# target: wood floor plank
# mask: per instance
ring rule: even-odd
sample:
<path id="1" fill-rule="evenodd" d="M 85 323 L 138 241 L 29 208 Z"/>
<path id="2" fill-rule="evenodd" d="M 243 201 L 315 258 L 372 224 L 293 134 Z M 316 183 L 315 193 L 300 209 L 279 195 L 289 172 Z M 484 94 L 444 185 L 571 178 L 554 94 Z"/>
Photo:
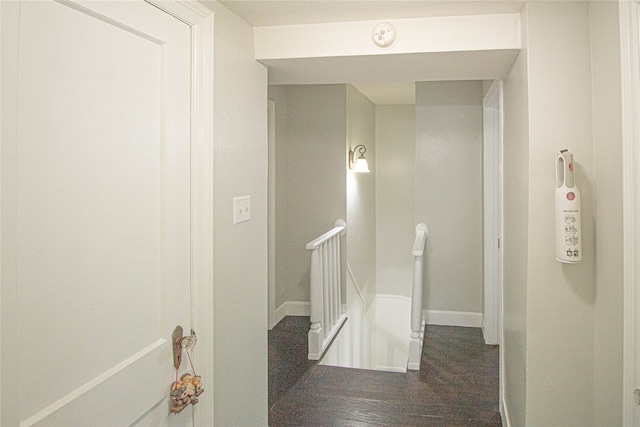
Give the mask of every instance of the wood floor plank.
<path id="1" fill-rule="evenodd" d="M 306 332 L 308 328 L 308 318 L 285 319 L 282 327 L 269 335 L 270 356 L 269 363 L 270 410 L 269 421 L 271 426 L 454 426 L 501 426 L 498 404 L 498 346 L 485 346 L 480 329 L 436 326 L 427 326 L 422 357 L 422 368 L 420 372 L 411 371 L 406 374 L 325 366 L 295 359 L 295 357 L 306 357 Z"/>
<path id="2" fill-rule="evenodd" d="M 309 317 L 295 316 L 287 316 L 268 332 L 268 376 L 269 390 L 268 399 L 270 407 L 288 391 L 315 363 L 307 358 L 307 335 L 310 325 Z"/>

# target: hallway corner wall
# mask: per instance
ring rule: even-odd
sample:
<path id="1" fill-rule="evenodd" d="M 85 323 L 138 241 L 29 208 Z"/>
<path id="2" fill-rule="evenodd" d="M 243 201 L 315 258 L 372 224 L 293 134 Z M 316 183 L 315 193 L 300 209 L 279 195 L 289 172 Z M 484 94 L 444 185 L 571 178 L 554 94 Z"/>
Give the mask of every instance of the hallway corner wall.
<path id="1" fill-rule="evenodd" d="M 594 425 L 623 425 L 622 413 L 623 389 L 623 257 L 623 243 L 624 237 L 622 213 L 623 198 L 622 189 L 622 115 L 619 22 L 619 7 L 617 2 L 603 1 L 593 1 L 589 3 L 592 58 L 594 172 L 595 180 L 595 215 L 597 222 L 595 233 L 596 268 L 596 290 L 594 327 Z"/>
<path id="2" fill-rule="evenodd" d="M 366 301 L 366 307 L 369 307 L 374 300 L 377 293 L 376 266 L 376 180 L 377 168 L 375 138 L 375 106 L 371 101 L 351 85 L 346 85 L 346 145 L 344 153 L 346 161 L 348 150 L 361 144 L 366 147 L 365 156 L 369 165 L 370 173 L 356 173 L 350 170 L 346 171 L 346 178 L 345 182 L 347 207 L 347 232 L 346 236 L 347 242 L 346 258 Z"/>
<path id="3" fill-rule="evenodd" d="M 618 2 L 595 1 L 588 3 L 528 3 L 522 12 L 523 49 L 504 83 L 504 353 L 504 402 L 511 425 L 622 425 L 622 315 L 623 307 L 622 250 L 623 234 L 621 213 L 622 201 L 621 103 Z M 584 258 L 580 264 L 568 265 L 555 261 L 553 251 L 555 235 L 553 222 L 555 178 L 553 155 L 565 147 L 574 153 L 577 183 L 582 195 L 583 244 Z"/>
<path id="4" fill-rule="evenodd" d="M 483 278 L 482 145 L 483 130 L 482 113 L 482 81 L 450 81 L 446 82 L 416 82 L 416 173 L 415 222 L 426 222 L 429 228 L 429 238 L 426 245 L 425 282 L 423 305 L 426 310 L 473 313 L 482 313 Z"/>
<path id="5" fill-rule="evenodd" d="M 375 176 L 376 206 L 376 263 L 377 293 L 385 295 L 400 295 L 411 298 L 413 275 L 413 258 L 411 251 L 415 234 L 416 221 L 415 214 L 415 152 L 416 148 L 415 123 L 415 105 L 376 105 L 375 110 L 376 142 L 376 152 L 377 156 Z"/>
<path id="6" fill-rule="evenodd" d="M 346 127 L 346 85 L 331 85 L 270 86 L 269 98 L 275 102 L 276 118 L 276 308 L 288 302 L 305 304 L 309 302 L 309 282 L 310 254 L 305 248 L 306 244 L 332 228 L 337 218 L 347 219 L 346 194 L 346 154 L 345 149 Z M 346 256 L 346 239 L 342 237 L 343 251 Z M 343 281 L 346 274 L 342 271 Z"/>
<path id="7" fill-rule="evenodd" d="M 209 386 L 214 396 L 214 420 L 216 425 L 264 425 L 268 424 L 267 375 L 267 217 L 267 69 L 255 61 L 253 53 L 253 28 L 215 1 L 204 4 L 215 12 L 214 69 L 215 88 L 214 93 L 214 356 L 214 379 Z M 232 221 L 232 197 L 251 195 L 251 220 L 235 225 Z"/>
<path id="8" fill-rule="evenodd" d="M 274 146 L 275 160 L 275 171 L 268 171 L 275 174 L 275 236 L 275 252 L 274 256 L 275 266 L 275 308 L 279 307 L 286 302 L 288 288 L 286 285 L 288 270 L 286 239 L 286 231 L 288 222 L 287 195 L 287 146 L 286 142 L 287 134 L 287 86 L 270 86 L 268 88 L 268 99 L 275 104 L 275 142 Z"/>
<path id="9" fill-rule="evenodd" d="M 595 268 L 594 161 L 590 30 L 589 25 L 589 7 L 587 3 L 533 2 L 527 4 L 527 42 L 529 98 L 529 187 L 527 299 L 526 425 L 593 425 L 594 387 L 594 308 L 596 295 Z M 582 199 L 582 237 L 583 259 L 579 264 L 567 265 L 555 260 L 555 227 L 554 218 L 555 168 L 554 161 L 556 153 L 565 148 L 574 153 L 574 171 Z"/>
<path id="10" fill-rule="evenodd" d="M 510 71 L 503 81 L 503 263 L 503 331 L 502 344 L 503 355 L 501 362 L 503 395 L 504 425 L 519 426 L 526 426 L 527 338 L 527 306 L 529 187 L 529 133 L 527 37 L 527 18 L 526 9 L 522 13 L 522 49 Z"/>

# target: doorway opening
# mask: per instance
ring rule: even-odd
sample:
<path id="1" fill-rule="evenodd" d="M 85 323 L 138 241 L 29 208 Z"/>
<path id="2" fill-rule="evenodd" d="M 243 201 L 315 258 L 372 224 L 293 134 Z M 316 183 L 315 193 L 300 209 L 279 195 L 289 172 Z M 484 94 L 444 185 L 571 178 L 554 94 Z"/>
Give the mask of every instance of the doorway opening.
<path id="1" fill-rule="evenodd" d="M 416 126 L 417 121 L 425 122 L 421 115 L 451 115 L 451 105 L 447 104 L 446 97 L 453 87 L 464 97 L 471 89 L 475 95 L 471 110 L 474 147 L 466 155 L 478 172 L 460 185 L 474 185 L 475 227 L 477 267 L 474 271 L 476 305 L 469 308 L 430 305 L 439 298 L 446 299 L 431 287 L 440 267 L 436 261 L 427 261 L 425 285 L 425 320 L 430 324 L 483 327 L 486 343 L 500 343 L 500 298 L 501 262 L 499 258 L 501 226 L 501 129 L 501 83 L 463 82 L 429 82 L 419 85 L 420 96 L 433 100 L 438 96 L 443 97 L 441 102 L 419 101 L 420 105 L 375 105 L 351 85 L 310 85 L 270 87 L 270 165 L 276 169 L 270 170 L 270 229 L 269 246 L 276 256 L 270 257 L 269 322 L 271 328 L 285 315 L 308 315 L 308 300 L 296 299 L 308 285 L 308 277 L 303 273 L 295 280 L 291 280 L 291 270 L 287 271 L 283 281 L 282 269 L 309 269 L 303 244 L 330 228 L 333 221 L 328 219 L 318 232 L 312 232 L 296 246 L 291 236 L 282 236 L 277 223 L 289 228 L 297 212 L 312 211 L 304 206 L 325 184 L 299 183 L 306 178 L 289 174 L 279 178 L 278 168 L 303 170 L 306 175 L 316 175 L 314 162 L 331 167 L 338 163 L 324 178 L 341 182 L 343 188 L 337 192 L 337 203 L 325 202 L 323 209 L 329 205 L 338 206 L 338 214 L 327 214 L 328 218 L 339 217 L 346 210 L 348 255 L 343 283 L 347 288 L 347 304 L 354 300 L 361 305 L 360 316 L 364 318 L 378 295 L 410 299 L 410 287 L 412 271 L 411 247 L 416 223 L 424 221 L 435 234 L 439 231 L 429 223 L 436 214 L 429 208 L 435 203 L 428 197 L 448 197 L 447 192 L 460 195 L 452 186 L 451 179 L 442 177 L 442 184 L 429 186 L 426 192 L 416 188 L 416 176 L 420 175 L 420 182 L 433 182 L 439 163 L 452 159 L 453 176 L 469 169 L 460 163 L 461 158 L 446 155 L 433 141 L 439 141 L 426 125 Z M 372 174 L 354 174 L 346 168 L 347 149 L 363 142 L 367 145 L 367 156 Z M 313 162 L 298 164 L 300 138 L 313 139 L 316 129 L 322 149 L 313 152 Z M 363 259 L 363 250 L 350 251 L 359 246 L 362 235 L 375 236 L 373 258 Z M 286 250 L 302 252 L 303 268 L 292 266 Z M 327 128 L 342 128 L 342 143 L 327 143 L 328 135 L 336 130 Z M 338 125 L 316 124 L 331 114 L 341 120 Z M 483 276 L 483 263 L 491 262 L 493 274 Z M 353 103 L 373 104 L 355 110 L 350 112 Z M 427 260 L 432 250 L 441 250 L 442 243 L 426 250 Z M 483 189 L 481 182 L 493 177 L 493 184 Z M 358 126 L 349 124 L 349 117 L 357 117 Z M 303 191 L 288 199 L 282 194 L 292 195 L 298 188 Z M 444 222 L 452 214 L 439 212 Z M 359 339 L 366 346 L 371 347 L 371 340 Z M 491 240 L 495 245 L 483 246 L 483 233 L 485 242 Z M 442 132 L 460 126 L 455 122 Z M 368 120 L 368 130 L 358 129 Z M 282 244 L 291 246 L 282 252 Z M 349 321 L 353 325 L 356 319 L 352 316 Z M 446 240 L 462 241 L 458 237 Z M 355 283 L 358 287 L 348 293 Z M 357 205 L 350 206 L 357 197 Z M 285 211 L 284 218 L 277 213 Z M 483 260 L 488 251 L 493 251 Z"/>

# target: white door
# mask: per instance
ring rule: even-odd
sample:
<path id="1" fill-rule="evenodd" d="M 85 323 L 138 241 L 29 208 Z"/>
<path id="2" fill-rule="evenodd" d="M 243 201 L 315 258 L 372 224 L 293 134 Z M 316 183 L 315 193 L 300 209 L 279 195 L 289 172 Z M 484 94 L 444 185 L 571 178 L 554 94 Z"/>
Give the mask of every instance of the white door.
<path id="1" fill-rule="evenodd" d="M 190 329 L 190 26 L 143 1 L 112 2 L 26 1 L 2 3 L 2 147 L 1 158 L 2 284 L 2 425 L 121 426 L 134 424 L 188 424 L 191 410 L 168 416 L 170 385 L 176 374 L 172 363 L 171 334 L 177 324 Z"/>

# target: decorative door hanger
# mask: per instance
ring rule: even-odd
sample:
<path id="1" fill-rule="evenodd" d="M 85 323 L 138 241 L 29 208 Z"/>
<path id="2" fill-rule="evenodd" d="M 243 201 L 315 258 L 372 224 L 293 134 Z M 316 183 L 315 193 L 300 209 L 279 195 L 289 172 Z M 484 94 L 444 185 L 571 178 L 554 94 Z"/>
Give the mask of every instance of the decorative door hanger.
<path id="1" fill-rule="evenodd" d="M 178 325 L 174 330 L 172 337 L 173 345 L 174 365 L 176 373 L 175 380 L 172 384 L 170 394 L 172 402 L 169 412 L 175 414 L 179 413 L 185 408 L 190 405 L 194 405 L 198 403 L 198 396 L 204 392 L 202 385 L 201 377 L 197 375 L 193 364 L 192 357 L 193 349 L 197 342 L 197 337 L 193 329 L 190 336 L 183 336 L 183 331 L 182 327 Z M 179 378 L 179 370 L 182 360 L 182 350 L 184 349 L 191 365 L 192 374 L 186 373 Z"/>

